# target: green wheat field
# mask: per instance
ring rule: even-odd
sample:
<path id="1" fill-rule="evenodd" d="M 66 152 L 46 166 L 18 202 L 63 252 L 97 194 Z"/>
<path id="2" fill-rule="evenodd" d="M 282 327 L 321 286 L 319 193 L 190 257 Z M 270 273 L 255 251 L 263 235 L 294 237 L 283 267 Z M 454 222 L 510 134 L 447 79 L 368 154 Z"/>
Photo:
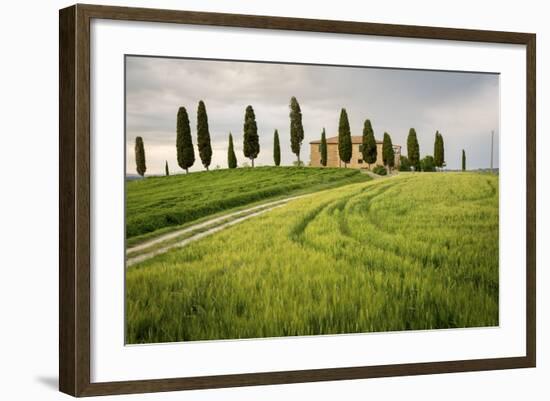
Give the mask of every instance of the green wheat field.
<path id="1" fill-rule="evenodd" d="M 132 344 L 202 340 L 230 339 L 495 326 L 499 324 L 498 246 L 499 225 L 498 176 L 474 173 L 403 173 L 393 177 L 371 180 L 366 175 L 351 169 L 303 169 L 266 168 L 257 170 L 266 177 L 253 179 L 259 189 L 253 190 L 248 173 L 255 169 L 238 169 L 224 172 L 235 176 L 219 178 L 228 185 L 208 187 L 209 193 L 190 205 L 178 201 L 178 190 L 169 189 L 168 182 L 187 181 L 205 179 L 221 172 L 209 172 L 162 178 L 146 179 L 127 185 L 127 232 L 129 240 L 228 209 L 313 187 L 316 192 L 194 242 L 128 267 L 126 271 L 126 342 Z M 294 177 L 288 184 L 272 174 L 287 174 Z M 205 186 L 196 183 L 197 192 L 205 193 Z M 157 190 L 166 184 L 166 192 Z M 325 190 L 321 185 L 336 186 Z"/>
<path id="2" fill-rule="evenodd" d="M 126 236 L 130 245 L 160 233 L 169 231 L 174 228 L 222 212 L 283 196 L 296 195 L 355 182 L 364 182 L 371 178 L 354 169 L 324 168 L 266 167 L 225 169 L 168 176 L 152 177 L 142 180 L 134 180 L 126 183 Z"/>

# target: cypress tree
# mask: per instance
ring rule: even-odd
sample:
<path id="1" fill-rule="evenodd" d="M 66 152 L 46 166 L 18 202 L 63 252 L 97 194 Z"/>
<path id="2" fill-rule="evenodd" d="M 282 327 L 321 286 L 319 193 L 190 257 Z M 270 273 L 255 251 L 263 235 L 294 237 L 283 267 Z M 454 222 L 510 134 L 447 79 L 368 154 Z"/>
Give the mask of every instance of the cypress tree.
<path id="1" fill-rule="evenodd" d="M 434 150 L 434 162 L 437 167 L 437 160 L 439 157 L 439 131 L 435 131 Z"/>
<path id="2" fill-rule="evenodd" d="M 384 134 L 383 141 L 382 153 L 384 165 L 388 166 L 390 173 L 393 166 L 394 168 L 395 162 L 395 155 L 391 138 L 389 134 L 385 132 Z"/>
<path id="3" fill-rule="evenodd" d="M 274 134 L 274 138 L 273 153 L 275 167 L 280 165 L 281 156 L 280 149 L 280 144 L 278 131 L 279 130 L 275 129 Z"/>
<path id="4" fill-rule="evenodd" d="M 169 175 L 169 170 L 167 160 L 165 163 L 165 176 L 169 176 L 170 174 Z"/>
<path id="5" fill-rule="evenodd" d="M 297 156 L 298 166 L 300 166 L 300 150 L 304 136 L 304 132 L 302 122 L 302 115 L 301 111 L 300 106 L 296 98 L 293 96 L 290 102 L 290 131 L 291 149 L 293 153 Z"/>
<path id="6" fill-rule="evenodd" d="M 177 153 L 177 159 L 178 165 L 188 173 L 188 169 L 194 164 L 195 158 L 188 115 L 185 107 L 180 107 L 177 114 L 177 137 L 176 141 Z"/>
<path id="7" fill-rule="evenodd" d="M 338 150 L 340 159 L 345 163 L 345 168 L 350 161 L 352 154 L 352 148 L 351 133 L 346 109 L 342 108 L 339 121 Z"/>
<path id="8" fill-rule="evenodd" d="M 438 167 L 439 153 L 440 149 L 439 142 L 439 131 L 436 131 L 435 135 L 434 146 L 434 150 L 433 154 L 434 164 L 436 167 L 437 168 Z"/>
<path id="9" fill-rule="evenodd" d="M 442 168 L 444 164 L 444 144 L 442 135 L 437 130 L 435 135 L 434 150 L 434 163 L 436 167 Z"/>
<path id="10" fill-rule="evenodd" d="M 254 167 L 254 160 L 258 155 L 260 150 L 259 139 L 257 131 L 257 126 L 254 111 L 251 105 L 248 105 L 245 112 L 245 118 L 243 130 L 244 131 L 243 140 L 243 152 L 245 156 L 251 160 L 252 167 Z"/>
<path id="11" fill-rule="evenodd" d="M 462 151 L 462 171 L 466 171 L 466 155 L 464 149 Z"/>
<path id="12" fill-rule="evenodd" d="M 203 166 L 205 167 L 208 172 L 209 166 L 211 162 L 212 152 L 211 143 L 208 124 L 208 119 L 206 110 L 204 102 L 201 100 L 199 103 L 197 113 L 197 141 L 199 153 Z"/>
<path id="13" fill-rule="evenodd" d="M 328 152 L 326 139 L 326 135 L 325 128 L 323 128 L 322 135 L 321 134 L 320 154 L 320 161 L 322 166 L 326 166 L 328 161 Z"/>
<path id="14" fill-rule="evenodd" d="M 139 136 L 135 138 L 135 152 L 136 170 L 139 175 L 143 177 L 146 171 L 146 167 L 145 152 L 144 147 L 143 140 L 141 136 Z"/>
<path id="15" fill-rule="evenodd" d="M 408 135 L 407 142 L 407 155 L 410 163 L 414 168 L 415 171 L 420 171 L 420 157 L 419 146 L 415 129 L 411 128 Z"/>
<path id="16" fill-rule="evenodd" d="M 237 161 L 236 156 L 234 150 L 233 138 L 231 132 L 229 135 L 228 156 L 228 168 L 233 169 L 237 167 Z"/>
<path id="17" fill-rule="evenodd" d="M 372 127 L 370 120 L 366 119 L 364 123 L 362 142 L 362 153 L 363 159 L 369 166 L 369 171 L 371 164 L 376 162 L 377 156 L 377 146 Z"/>
<path id="18" fill-rule="evenodd" d="M 444 141 L 442 134 L 440 132 L 439 138 L 440 136 L 440 143 L 439 141 L 440 149 L 440 166 L 438 167 L 442 168 L 446 166 L 445 160 Z"/>

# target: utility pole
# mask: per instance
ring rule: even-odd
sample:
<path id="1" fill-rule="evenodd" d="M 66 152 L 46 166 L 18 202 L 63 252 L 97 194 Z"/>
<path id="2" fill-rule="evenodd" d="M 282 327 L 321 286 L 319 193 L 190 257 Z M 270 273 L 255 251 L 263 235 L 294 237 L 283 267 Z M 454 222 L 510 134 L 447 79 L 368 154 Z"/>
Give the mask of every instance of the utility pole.
<path id="1" fill-rule="evenodd" d="M 494 130 L 492 130 L 491 133 L 491 153 L 490 166 L 490 170 L 492 174 L 493 172 L 493 152 L 494 134 Z"/>

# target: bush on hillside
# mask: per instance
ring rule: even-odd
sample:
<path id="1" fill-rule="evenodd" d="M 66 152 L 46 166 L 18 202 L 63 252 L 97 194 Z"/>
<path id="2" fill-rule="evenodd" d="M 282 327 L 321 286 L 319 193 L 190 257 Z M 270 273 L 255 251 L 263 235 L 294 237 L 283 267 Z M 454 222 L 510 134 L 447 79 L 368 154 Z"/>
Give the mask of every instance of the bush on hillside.
<path id="1" fill-rule="evenodd" d="M 373 168 L 372 172 L 378 175 L 383 175 L 383 176 L 387 175 L 387 170 L 384 166 L 378 165 Z"/>
<path id="2" fill-rule="evenodd" d="M 421 170 L 424 172 L 435 172 L 436 168 L 434 158 L 430 155 L 428 155 L 423 158 L 420 162 L 421 166 Z"/>

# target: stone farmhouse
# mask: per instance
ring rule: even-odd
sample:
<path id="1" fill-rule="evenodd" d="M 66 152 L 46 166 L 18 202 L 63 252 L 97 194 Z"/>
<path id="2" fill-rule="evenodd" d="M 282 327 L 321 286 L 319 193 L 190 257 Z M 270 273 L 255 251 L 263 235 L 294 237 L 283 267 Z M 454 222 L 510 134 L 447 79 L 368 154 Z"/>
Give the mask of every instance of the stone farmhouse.
<path id="1" fill-rule="evenodd" d="M 354 168 L 363 168 L 367 169 L 369 167 L 367 163 L 363 161 L 363 157 L 361 152 L 362 144 L 362 136 L 351 136 L 352 140 L 352 156 L 350 161 L 347 165 L 347 167 Z M 344 167 L 344 163 L 340 160 L 338 150 L 338 136 L 334 136 L 326 139 L 327 145 L 327 167 Z M 311 166 L 316 167 L 321 167 L 320 146 L 321 142 L 320 140 L 310 141 L 310 154 Z M 383 142 L 377 140 L 377 159 L 375 163 L 371 164 L 371 169 L 377 165 L 384 165 L 382 155 L 382 146 Z M 399 167 L 401 152 L 401 145 L 393 145 L 395 156 L 395 170 Z"/>

